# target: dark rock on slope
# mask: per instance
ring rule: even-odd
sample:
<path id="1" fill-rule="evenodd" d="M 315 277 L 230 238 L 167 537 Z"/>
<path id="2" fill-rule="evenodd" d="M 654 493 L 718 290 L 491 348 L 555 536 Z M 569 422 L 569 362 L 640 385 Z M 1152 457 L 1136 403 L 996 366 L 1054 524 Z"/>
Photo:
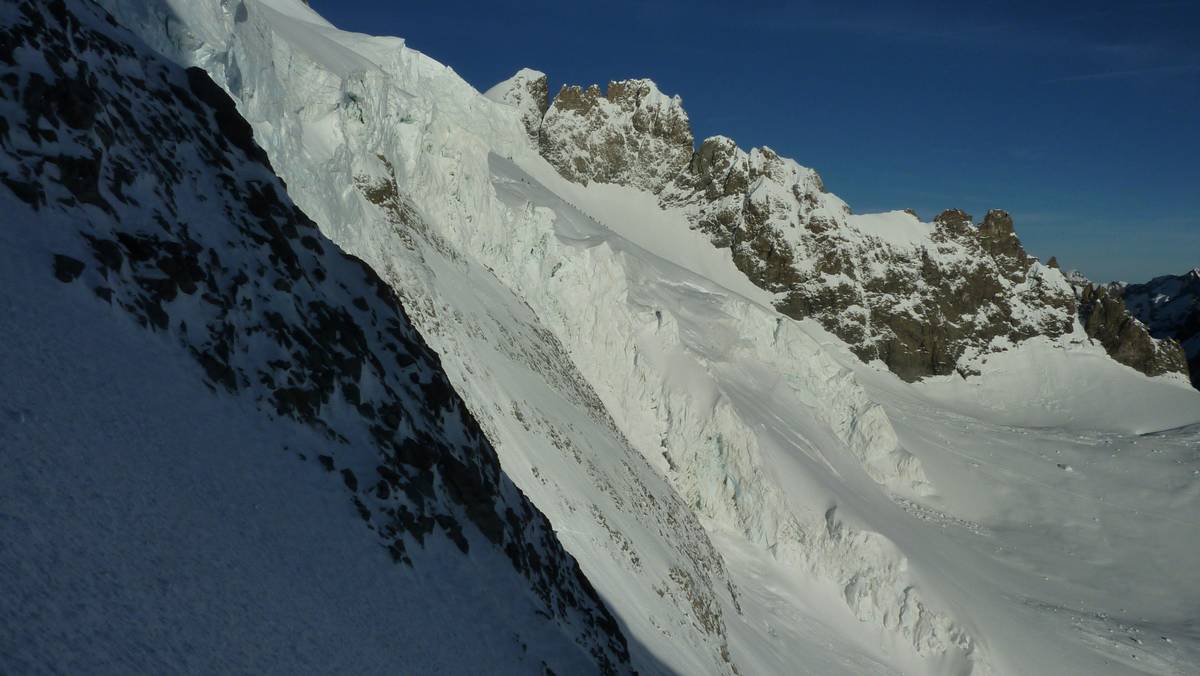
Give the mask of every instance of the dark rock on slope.
<path id="1" fill-rule="evenodd" d="M 1146 326 L 1155 339 L 1178 341 L 1187 357 L 1192 384 L 1200 390 L 1200 267 L 1180 275 L 1164 275 L 1142 284 L 1116 285 L 1114 290 L 1122 296 L 1130 314 Z"/>
<path id="2" fill-rule="evenodd" d="M 1081 289 L 1080 296 L 1080 316 L 1088 336 L 1101 343 L 1112 358 L 1151 376 L 1169 373 L 1188 373 L 1188 365 L 1183 350 L 1173 338 L 1155 339 L 1146 325 L 1129 312 L 1124 298 L 1106 287 L 1089 284 Z"/>
<path id="3" fill-rule="evenodd" d="M 678 97 L 667 97 L 648 79 L 610 82 L 604 94 L 596 84 L 585 89 L 578 86 L 564 86 L 547 109 L 539 127 L 538 141 L 542 152 L 566 178 L 585 184 L 592 181 L 630 185 L 656 192 L 689 160 L 693 151 L 693 137 L 687 116 Z"/>

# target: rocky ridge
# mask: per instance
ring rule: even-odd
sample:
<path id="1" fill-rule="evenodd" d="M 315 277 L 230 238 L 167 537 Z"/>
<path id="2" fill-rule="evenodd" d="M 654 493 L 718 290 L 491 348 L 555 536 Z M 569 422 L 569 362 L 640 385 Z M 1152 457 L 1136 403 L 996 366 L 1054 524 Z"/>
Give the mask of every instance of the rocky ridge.
<path id="1" fill-rule="evenodd" d="M 1154 337 L 1149 328 L 1130 311 L 1120 291 L 1092 284 L 1088 284 L 1079 288 L 1079 309 L 1080 319 L 1088 336 L 1101 343 L 1110 356 L 1117 361 L 1152 376 L 1170 373 L 1188 374 L 1188 365 L 1184 351 L 1173 337 L 1166 336 Z"/>
<path id="2" fill-rule="evenodd" d="M 924 224 L 911 210 L 859 216 L 826 189 L 818 173 L 764 147 L 745 151 L 727 136 L 710 137 L 694 148 L 688 117 L 678 97 L 667 98 L 648 79 L 611 82 L 603 95 L 598 87 L 564 86 L 547 107 L 539 97 L 548 89 L 545 74 L 524 71 L 489 91 L 489 97 L 519 106 L 530 134 L 536 125 L 540 152 L 564 177 L 577 182 L 610 182 L 639 188 L 655 194 L 663 208 L 683 210 L 696 228 L 708 235 L 715 246 L 729 249 L 736 266 L 756 285 L 776 294 L 775 308 L 792 318 L 812 318 L 846 342 L 863 361 L 879 360 L 904 380 L 954 373 L 971 374 L 986 355 L 1036 336 L 1056 338 L 1073 332 L 1080 301 L 1056 264 L 1045 266 L 1023 249 L 1009 214 L 994 208 L 978 223 L 967 213 L 950 208 Z M 1111 339 L 1099 339 L 1115 358 L 1153 376 L 1186 368 L 1171 356 L 1173 347 L 1153 340 L 1123 350 Z M 538 125 L 535 110 L 545 110 Z"/>
<path id="3" fill-rule="evenodd" d="M 1200 268 L 1195 268 L 1181 275 L 1166 275 L 1157 277 L 1145 283 L 1125 285 L 1121 291 L 1129 312 L 1147 327 L 1154 338 L 1162 340 L 1173 340 L 1179 343 L 1187 358 L 1192 384 L 1200 390 Z"/>
<path id="4" fill-rule="evenodd" d="M 1103 284 L 1093 283 L 1080 273 L 1072 271 L 1070 278 L 1080 300 L 1080 315 L 1089 336 L 1103 343 L 1114 359 L 1152 375 L 1174 372 L 1188 374 L 1194 387 L 1200 388 L 1200 267 L 1179 275 L 1163 275 L 1144 283 L 1129 284 L 1120 281 Z"/>
<path id="5" fill-rule="evenodd" d="M 680 98 L 666 96 L 648 79 L 611 81 L 603 94 L 597 84 L 587 87 L 563 86 L 545 111 L 538 128 L 538 142 L 542 153 L 566 178 L 585 184 L 592 181 L 635 186 L 656 193 L 692 155 L 694 141 L 688 118 Z M 540 84 L 535 91 L 546 91 L 545 75 L 526 81 Z"/>

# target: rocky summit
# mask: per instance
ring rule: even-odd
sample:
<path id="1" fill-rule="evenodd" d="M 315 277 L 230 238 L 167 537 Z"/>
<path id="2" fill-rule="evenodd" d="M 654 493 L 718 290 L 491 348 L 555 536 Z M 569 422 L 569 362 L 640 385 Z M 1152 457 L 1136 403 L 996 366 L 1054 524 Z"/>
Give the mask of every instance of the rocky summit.
<path id="1" fill-rule="evenodd" d="M 666 97 L 650 79 L 611 81 L 603 94 L 598 86 L 563 86 L 545 111 L 538 130 L 538 142 L 543 154 L 566 177 L 585 184 L 591 181 L 629 185 L 657 193 L 674 175 L 679 167 L 688 162 L 693 153 L 693 137 L 687 115 L 678 96 Z"/>

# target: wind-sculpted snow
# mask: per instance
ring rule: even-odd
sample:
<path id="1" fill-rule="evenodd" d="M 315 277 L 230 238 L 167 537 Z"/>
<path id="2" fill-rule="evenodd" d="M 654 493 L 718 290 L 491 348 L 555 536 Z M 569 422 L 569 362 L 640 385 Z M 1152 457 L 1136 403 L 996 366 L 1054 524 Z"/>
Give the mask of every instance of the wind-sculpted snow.
<path id="1" fill-rule="evenodd" d="M 9 217 L 10 256 L 34 255 L 44 259 L 44 275 L 63 283 L 56 300 L 75 294 L 112 308 L 111 321 L 133 322 L 197 363 L 196 374 L 219 396 L 235 397 L 259 412 L 264 424 L 307 426 L 321 444 L 297 452 L 313 466 L 335 474 L 362 522 L 382 543 L 379 556 L 409 566 L 438 565 L 420 551 L 429 546 L 449 557 L 469 557 L 492 570 L 484 583 L 447 562 L 447 582 L 511 608 L 515 626 L 496 615 L 493 628 L 530 653 L 525 668 L 627 670 L 629 657 L 624 635 L 576 564 L 563 550 L 548 522 L 504 475 L 493 449 L 443 373 L 439 360 L 412 326 L 393 291 L 364 262 L 340 252 L 290 200 L 233 101 L 200 68 L 182 69 L 137 44 L 93 4 L 59 1 L 17 3 L 0 10 L 0 86 L 3 200 Z M 55 654 L 28 657 L 27 667 L 54 668 Z M 393 654 L 398 663 L 419 649 L 397 644 Z M 578 645 L 574 656 L 559 645 L 533 645 L 547 641 Z"/>
<path id="2" fill-rule="evenodd" d="M 720 201 L 663 206 L 675 175 L 627 161 L 693 156 L 676 137 L 684 117 L 676 101 L 638 83 L 630 111 L 579 91 L 615 130 L 564 116 L 569 142 L 552 165 L 529 135 L 540 77 L 529 72 L 483 97 L 447 68 L 394 40 L 338 32 L 296 0 L 169 2 L 106 0 L 154 45 L 187 63 L 202 66 L 233 94 L 296 200 L 335 241 L 368 262 L 398 294 L 494 445 L 505 469 L 548 517 L 627 633 L 635 668 L 686 673 L 1069 673 L 1076 662 L 1096 673 L 1121 673 L 1133 658 L 1115 659 L 1120 644 L 1095 639 L 1120 625 L 1088 614 L 1132 596 L 1102 589 L 1107 525 L 1037 538 L 1010 517 L 1049 503 L 1080 522 L 1094 494 L 1067 483 L 1081 477 L 1051 461 L 1066 446 L 1074 467 L 1103 443 L 1130 444 L 1127 427 L 1106 438 L 1071 441 L 1073 432 L 1034 433 L 989 422 L 987 406 L 969 409 L 980 421 L 931 403 L 937 398 L 853 357 L 844 342 L 814 321 L 797 321 L 775 310 L 778 292 L 752 284 L 754 271 L 786 271 L 754 247 L 714 248 L 711 233 L 696 227 L 697 214 Z M 1071 295 L 1059 306 L 1061 273 L 1026 258 L 1002 213 L 991 214 L 979 228 L 954 213 L 931 225 L 905 213 L 851 216 L 811 171 L 763 149 L 732 155 L 755 181 L 729 183 L 736 218 L 758 212 L 787 238 L 791 216 L 840 218 L 820 249 L 850 259 L 855 294 L 896 264 L 917 294 L 879 293 L 906 313 L 904 301 L 964 291 L 962 275 L 1016 298 L 998 313 L 1002 338 L 965 347 L 959 362 L 977 364 L 983 373 L 960 383 L 998 407 L 1015 407 L 1025 391 L 986 388 L 1032 340 L 1011 347 L 1009 329 L 1075 328 Z M 1146 663 L 1184 665 L 1192 652 L 1185 627 L 1167 613 L 1139 627 L 1166 626 L 1173 643 L 1138 648 Z M 1110 362 L 1105 387 L 1123 387 L 1135 379 L 1148 402 L 1187 391 Z M 1081 550 L 1089 557 L 1062 589 L 1042 578 Z M 1194 435 L 1165 438 L 1162 464 L 1185 461 Z M 1068 373 L 1075 344 L 1055 339 L 1044 357 Z M 1117 574 L 1154 588 L 1122 548 Z M 1035 586 L 1055 597 L 1051 607 L 1037 606 L 1022 590 Z M 1200 417 L 1189 399 L 1168 417 L 1191 422 Z M 1120 463 L 1095 495 L 1120 492 Z M 1196 504 L 1185 478 L 1171 485 L 1184 506 Z M 1071 589 L 1087 589 L 1089 605 L 1067 602 Z M 1181 539 L 1166 549 L 1183 559 L 1192 549 Z M 1070 554 L 1057 550 L 1064 533 L 1072 533 Z M 1057 623 L 1059 609 L 1087 621 Z M 963 498 L 975 492 L 990 496 L 985 505 Z M 1180 570 L 1173 578 L 1185 586 L 1195 576 Z M 589 152 L 594 140 L 614 152 Z M 1005 476 L 1021 487 L 1008 494 Z"/>

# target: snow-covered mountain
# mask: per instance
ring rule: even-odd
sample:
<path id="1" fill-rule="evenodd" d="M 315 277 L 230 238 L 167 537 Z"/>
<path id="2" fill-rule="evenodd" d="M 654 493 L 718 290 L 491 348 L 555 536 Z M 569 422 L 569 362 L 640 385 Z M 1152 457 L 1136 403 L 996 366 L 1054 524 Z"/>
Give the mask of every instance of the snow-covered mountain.
<path id="1" fill-rule="evenodd" d="M 905 380 L 951 373 L 977 373 L 986 356 L 1036 336 L 1056 338 L 1072 332 L 1077 304 L 1069 284 L 1055 266 L 1043 266 L 1023 250 L 1008 213 L 992 209 L 976 227 L 968 214 L 951 208 L 924 224 L 911 210 L 854 216 L 847 204 L 827 191 L 818 173 L 764 147 L 744 151 L 726 136 L 710 137 L 693 150 L 693 136 L 679 97 L 667 97 L 649 80 L 613 81 L 602 94 L 599 87 L 564 86 L 550 105 L 545 104 L 546 75 L 525 69 L 488 92 L 489 97 L 517 106 L 528 129 L 536 129 L 543 155 L 568 179 L 629 185 L 654 193 L 663 207 L 682 209 L 694 227 L 708 235 L 715 246 L 732 250 L 734 264 L 756 285 L 774 294 L 773 304 L 781 313 L 797 319 L 812 317 L 848 344 L 865 361 L 879 359 Z M 1168 359 L 1121 360 L 1151 375 L 1186 371 L 1184 365 Z M 1147 336 L 1151 352 L 1173 353 L 1173 346 L 1156 344 Z M 539 125 L 534 112 L 544 111 Z"/>
<path id="2" fill-rule="evenodd" d="M 339 251 L 292 202 L 232 101 L 201 69 L 183 69 L 148 50 L 90 1 L 25 1 L 0 7 L 0 87 L 4 92 L 0 148 L 5 348 L 1 358 L 4 471 L 0 478 L 1 671 L 16 673 L 54 672 L 391 670 L 438 671 L 486 669 L 498 659 L 530 671 L 628 671 L 627 639 L 546 520 L 507 478 L 486 438 L 387 285 L 364 263 Z"/>
<path id="3" fill-rule="evenodd" d="M 997 674 L 1188 673 L 1200 662 L 1192 611 L 1200 601 L 1200 573 L 1179 564 L 1200 554 L 1193 515 L 1200 506 L 1200 396 L 1177 376 L 1148 377 L 1111 359 L 1076 318 L 1075 296 L 1061 273 L 1026 256 L 1003 213 L 991 213 L 978 228 L 956 211 L 927 224 L 906 213 L 856 216 L 823 188 L 817 174 L 764 148 L 745 152 L 723 138 L 695 147 L 681 101 L 642 79 L 599 90 L 569 88 L 550 105 L 543 76 L 527 70 L 482 95 L 445 67 L 397 40 L 339 32 L 298 0 L 102 0 L 119 20 L 172 60 L 202 68 L 230 93 L 296 203 L 336 245 L 363 259 L 397 295 L 513 480 L 546 517 L 626 636 L 631 666 L 644 673 Z M 499 652 L 488 670 L 527 671 L 538 663 Z"/>

